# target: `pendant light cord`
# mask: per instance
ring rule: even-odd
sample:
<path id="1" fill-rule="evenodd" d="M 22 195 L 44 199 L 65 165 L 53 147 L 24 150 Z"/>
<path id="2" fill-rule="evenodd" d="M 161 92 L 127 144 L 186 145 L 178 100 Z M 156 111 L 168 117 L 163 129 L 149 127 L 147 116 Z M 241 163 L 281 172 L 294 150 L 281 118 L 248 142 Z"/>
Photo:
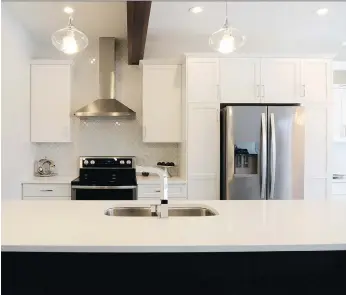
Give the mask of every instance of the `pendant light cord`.
<path id="1" fill-rule="evenodd" d="M 225 9 L 226 11 L 225 16 L 225 20 L 224 27 L 227 28 L 228 28 L 228 4 L 227 0 L 225 2 Z"/>

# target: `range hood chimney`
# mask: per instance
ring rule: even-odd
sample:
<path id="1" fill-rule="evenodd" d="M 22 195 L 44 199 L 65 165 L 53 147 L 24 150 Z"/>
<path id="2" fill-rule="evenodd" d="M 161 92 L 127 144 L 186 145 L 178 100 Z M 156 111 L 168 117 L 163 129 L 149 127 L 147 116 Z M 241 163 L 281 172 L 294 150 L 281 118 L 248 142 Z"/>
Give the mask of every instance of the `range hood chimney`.
<path id="1" fill-rule="evenodd" d="M 75 112 L 75 116 L 80 117 L 114 117 L 120 119 L 134 119 L 136 114 L 135 112 L 117 100 L 115 98 L 115 57 L 116 55 L 115 38 L 111 37 L 99 37 L 99 92 L 100 98 L 85 106 Z"/>

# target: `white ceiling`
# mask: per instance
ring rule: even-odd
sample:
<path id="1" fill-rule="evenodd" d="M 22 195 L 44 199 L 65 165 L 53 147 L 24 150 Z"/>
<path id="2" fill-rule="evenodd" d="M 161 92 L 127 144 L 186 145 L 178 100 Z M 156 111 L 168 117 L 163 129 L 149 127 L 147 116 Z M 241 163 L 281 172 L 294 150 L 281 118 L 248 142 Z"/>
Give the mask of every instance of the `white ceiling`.
<path id="1" fill-rule="evenodd" d="M 1 4 L 7 8 L 14 17 L 18 19 L 31 34 L 34 39 L 39 42 L 50 41 L 50 37 L 53 32 L 67 25 L 68 15 L 63 12 L 64 6 L 70 6 L 75 10 L 74 17 L 74 25 L 79 29 L 86 33 L 89 38 L 106 37 L 126 38 L 126 2 L 105 2 L 101 3 L 93 2 L 86 3 L 80 2 L 7 2 Z"/>
<path id="2" fill-rule="evenodd" d="M 228 7 L 229 19 L 231 24 L 241 30 L 247 36 L 248 41 L 243 50 L 247 52 L 272 50 L 277 52 L 284 51 L 298 51 L 303 47 L 305 52 L 336 52 L 341 50 L 341 42 L 346 41 L 346 2 L 229 2 Z M 42 41 L 49 41 L 51 33 L 60 28 L 64 27 L 67 22 L 67 16 L 63 11 L 63 7 L 67 5 L 75 9 L 75 26 L 84 31 L 90 38 L 104 36 L 113 36 L 119 38 L 126 38 L 126 2 L 120 2 L 84 2 L 64 3 L 52 2 L 7 2 L 3 4 L 31 33 L 35 40 Z M 148 41 L 175 42 L 175 46 L 180 42 L 182 52 L 190 50 L 184 47 L 184 42 L 196 43 L 195 48 L 207 44 L 208 35 L 222 26 L 225 14 L 225 2 L 154 2 L 152 6 L 148 34 Z M 204 11 L 198 15 L 188 12 L 189 8 L 197 5 L 204 6 Z M 322 7 L 327 7 L 329 11 L 328 15 L 321 17 L 317 16 L 315 10 Z M 346 51 L 346 47 L 343 47 L 342 51 Z"/>
<path id="3" fill-rule="evenodd" d="M 341 43 L 346 40 L 346 2 L 243 2 L 228 2 L 228 12 L 230 24 L 243 32 L 247 37 L 248 41 L 243 50 L 247 52 L 269 52 L 270 47 L 275 51 L 285 51 L 298 53 L 300 48 L 304 48 L 303 52 L 335 52 L 341 49 Z M 156 40 L 168 39 L 175 40 L 191 39 L 196 41 L 205 39 L 207 44 L 208 35 L 217 30 L 222 26 L 225 16 L 225 2 L 155 2 L 152 6 L 149 28 L 149 38 Z M 190 13 L 188 9 L 194 6 L 204 6 L 204 11 L 199 14 Z M 323 17 L 317 16 L 316 10 L 323 7 L 329 8 L 329 13 Z"/>

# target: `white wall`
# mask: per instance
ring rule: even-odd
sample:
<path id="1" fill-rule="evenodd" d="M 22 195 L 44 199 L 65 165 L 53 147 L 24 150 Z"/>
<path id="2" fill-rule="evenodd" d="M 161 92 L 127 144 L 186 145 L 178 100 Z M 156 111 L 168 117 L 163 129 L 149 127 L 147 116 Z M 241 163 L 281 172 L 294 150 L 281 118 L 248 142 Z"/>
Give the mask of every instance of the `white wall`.
<path id="1" fill-rule="evenodd" d="M 20 199 L 21 195 L 21 180 L 32 174 L 33 168 L 33 146 L 30 142 L 30 90 L 29 86 L 30 78 L 31 43 L 28 35 L 25 31 L 12 17 L 4 7 L 2 7 L 2 29 L 1 33 L 2 41 L 2 55 L 1 60 L 2 64 L 2 94 L 1 101 L 2 105 L 1 122 L 2 129 L 1 130 L 2 184 L 1 193 L 2 199 Z"/>
<path id="2" fill-rule="evenodd" d="M 38 144 L 35 156 L 36 160 L 46 156 L 55 161 L 59 175 L 78 175 L 78 156 L 118 156 L 125 155 L 137 157 L 137 163 L 144 165 L 154 165 L 159 161 L 172 161 L 178 164 L 179 160 L 179 144 L 146 144 L 142 142 L 142 128 L 141 71 L 139 66 L 127 66 L 127 53 L 126 42 L 121 42 L 117 45 L 116 80 L 116 98 L 136 112 L 136 121 L 122 121 L 99 119 L 80 120 L 79 118 L 73 118 L 72 143 L 56 144 Z M 94 57 L 98 58 L 98 40 L 90 40 L 90 45 L 85 51 L 78 54 L 74 59 L 72 92 L 71 113 L 98 98 L 98 64 L 90 64 L 90 59 Z M 45 45 L 39 45 L 35 50 L 34 58 L 66 58 L 66 56 L 60 53 L 49 43 Z"/>

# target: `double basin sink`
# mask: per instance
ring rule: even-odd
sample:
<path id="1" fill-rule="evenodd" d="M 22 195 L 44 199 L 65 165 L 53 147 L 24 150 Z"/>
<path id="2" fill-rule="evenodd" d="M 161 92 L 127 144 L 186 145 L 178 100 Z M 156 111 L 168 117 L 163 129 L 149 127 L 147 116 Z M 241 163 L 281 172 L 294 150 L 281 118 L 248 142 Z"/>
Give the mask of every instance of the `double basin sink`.
<path id="1" fill-rule="evenodd" d="M 203 206 L 184 206 L 180 207 L 176 206 L 177 207 L 173 206 L 168 208 L 168 217 L 200 217 L 213 216 L 218 215 L 217 211 L 209 207 Z M 110 208 L 105 211 L 105 215 L 109 216 L 128 217 L 158 217 L 157 211 L 153 212 L 150 206 L 142 206 L 140 207 L 118 207 Z"/>

